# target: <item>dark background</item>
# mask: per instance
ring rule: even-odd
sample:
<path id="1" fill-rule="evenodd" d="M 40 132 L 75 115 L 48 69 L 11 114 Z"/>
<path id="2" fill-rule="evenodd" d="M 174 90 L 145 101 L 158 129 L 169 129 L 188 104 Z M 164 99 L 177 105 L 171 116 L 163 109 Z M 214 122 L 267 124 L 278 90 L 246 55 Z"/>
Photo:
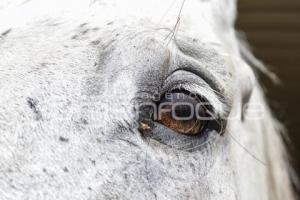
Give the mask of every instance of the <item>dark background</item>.
<path id="1" fill-rule="evenodd" d="M 300 116 L 297 114 L 300 113 L 300 65 L 300 0 L 238 0 L 239 5 L 238 8 L 239 12 L 237 26 L 239 30 L 243 30 L 246 34 L 248 41 L 252 47 L 255 55 L 261 60 L 274 72 L 278 75 L 282 82 L 279 86 L 274 84 L 264 76 L 260 76 L 268 97 L 269 102 L 276 116 L 286 127 L 291 142 L 288 146 L 295 170 L 300 176 L 300 135 L 298 129 L 300 130 Z"/>

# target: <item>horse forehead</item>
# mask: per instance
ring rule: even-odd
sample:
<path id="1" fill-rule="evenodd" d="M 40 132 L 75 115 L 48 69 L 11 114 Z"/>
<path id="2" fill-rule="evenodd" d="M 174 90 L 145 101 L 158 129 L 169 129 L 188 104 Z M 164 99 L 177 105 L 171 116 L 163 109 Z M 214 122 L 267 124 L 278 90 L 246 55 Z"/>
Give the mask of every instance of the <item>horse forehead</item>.
<path id="1" fill-rule="evenodd" d="M 152 34 L 153 30 L 166 29 L 172 32 L 172 28 L 176 28 L 176 21 L 180 19 L 180 25 L 177 31 L 178 35 L 183 35 L 210 43 L 216 43 L 221 44 L 222 42 L 219 37 L 213 26 L 213 14 L 216 14 L 214 6 L 219 0 L 201 1 L 192 0 L 183 4 L 184 1 L 175 2 L 170 0 L 162 2 L 157 0 L 151 1 L 147 1 L 143 0 L 139 1 L 134 0 L 124 1 L 119 0 L 111 1 L 105 0 L 86 3 L 85 1 L 79 1 L 73 4 L 69 1 L 65 0 L 57 4 L 47 0 L 44 6 L 42 2 L 34 1 L 28 3 L 27 11 L 31 9 L 36 10 L 42 9 L 38 12 L 34 11 L 35 14 L 43 13 L 42 17 L 38 17 L 38 23 L 34 23 L 24 28 L 26 30 L 20 34 L 27 34 L 31 32 L 31 38 L 39 53 L 49 54 L 50 52 L 56 60 L 67 60 L 67 58 L 55 53 L 57 49 L 70 52 L 69 61 L 64 64 L 73 63 L 72 56 L 78 55 L 78 52 L 86 51 L 88 47 L 83 47 L 82 42 L 88 42 L 94 49 L 100 47 L 101 55 L 105 54 L 108 55 L 112 52 L 106 51 L 106 47 L 113 46 L 119 39 L 119 35 L 123 33 L 123 36 L 129 41 L 128 32 L 139 34 L 151 30 L 148 35 Z M 80 47 L 78 51 L 65 48 L 65 41 L 69 39 L 68 45 L 74 42 L 75 46 Z M 53 13 L 48 13 L 44 10 L 49 6 L 58 7 L 51 19 L 47 18 Z M 60 15 L 66 4 L 70 4 L 67 14 Z M 202 26 L 194 26 L 195 21 L 200 22 Z M 32 54 L 34 56 L 36 52 L 30 48 L 29 50 Z M 181 5 L 185 10 L 187 11 L 181 14 Z M 63 24 L 53 28 L 56 22 Z M 35 58 L 31 65 L 39 61 Z M 198 20 L 193 20 L 195 16 L 199 16 Z M 32 14 L 30 20 L 35 21 Z M 42 39 L 47 35 L 47 41 Z M 82 57 L 87 56 L 83 52 Z M 127 50 L 122 47 L 121 51 Z M 94 50 L 94 57 L 97 56 Z M 21 45 L 26 48 L 26 44 Z M 28 44 L 29 48 L 33 44 Z M 86 62 L 83 58 L 81 62 Z M 48 27 L 44 29 L 39 27 L 44 27 Z M 21 58 L 18 62 L 22 62 Z"/>
<path id="2" fill-rule="evenodd" d="M 163 1 L 155 0 L 151 1 L 145 0 L 130 0 L 126 1 L 118 0 L 111 1 L 105 0 L 86 1 L 82 0 L 77 1 L 65 0 L 60 1 L 56 0 L 52 1 L 48 0 L 42 2 L 34 0 L 24 2 L 18 1 L 11 3 L 4 1 L 0 4 L 1 18 L 3 21 L 0 20 L 1 28 L 5 27 L 8 29 L 10 25 L 23 26 L 29 22 L 41 20 L 44 20 L 50 17 L 55 18 L 74 18 L 89 21 L 97 21 L 98 24 L 104 24 L 109 22 L 131 18 L 139 19 L 144 18 L 150 19 L 158 24 L 169 25 L 174 25 L 179 17 L 183 24 L 201 24 L 202 27 L 207 23 L 212 24 L 216 22 L 215 17 L 221 17 L 223 23 L 234 15 L 225 13 L 226 8 L 232 8 L 229 9 L 231 13 L 235 13 L 232 7 L 233 7 L 235 0 L 229 0 L 222 4 L 223 1 L 218 0 L 200 1 L 202 0 L 178 1 L 167 0 Z"/>

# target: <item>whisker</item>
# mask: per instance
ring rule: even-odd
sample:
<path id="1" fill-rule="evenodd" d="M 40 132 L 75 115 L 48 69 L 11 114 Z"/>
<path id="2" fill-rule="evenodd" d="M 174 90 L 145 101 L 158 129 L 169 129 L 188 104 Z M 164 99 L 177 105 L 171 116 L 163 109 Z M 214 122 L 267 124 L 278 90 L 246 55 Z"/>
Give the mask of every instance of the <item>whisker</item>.
<path id="1" fill-rule="evenodd" d="M 250 156 L 261 164 L 265 166 L 267 166 L 267 164 L 252 153 L 244 146 L 239 142 L 238 141 L 232 134 L 229 134 L 229 135 L 233 141 L 239 145 L 242 149 L 250 155 Z"/>
<path id="2" fill-rule="evenodd" d="M 173 27 L 171 32 L 166 36 L 165 40 L 171 36 L 169 41 L 167 42 L 167 46 L 168 46 L 170 42 L 171 42 L 175 35 L 176 29 L 178 29 L 180 23 L 179 23 L 181 19 L 181 16 L 184 5 L 186 0 L 183 0 L 180 8 L 179 13 L 177 17 L 176 23 L 175 23 L 174 27 Z"/>

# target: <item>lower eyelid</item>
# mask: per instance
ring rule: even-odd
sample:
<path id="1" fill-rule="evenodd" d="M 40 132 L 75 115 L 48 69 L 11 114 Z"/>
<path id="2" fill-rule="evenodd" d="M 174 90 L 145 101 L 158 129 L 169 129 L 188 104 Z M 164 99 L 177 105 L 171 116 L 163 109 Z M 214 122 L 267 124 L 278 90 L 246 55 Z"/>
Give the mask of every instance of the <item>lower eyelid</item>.
<path id="1" fill-rule="evenodd" d="M 215 140 L 217 138 L 221 136 L 212 130 L 207 130 L 204 135 L 200 136 L 188 136 L 179 134 L 157 123 L 155 123 L 153 129 L 146 138 L 148 140 L 153 140 L 174 149 L 186 151 L 190 152 L 192 151 L 196 151 L 208 148 Z"/>

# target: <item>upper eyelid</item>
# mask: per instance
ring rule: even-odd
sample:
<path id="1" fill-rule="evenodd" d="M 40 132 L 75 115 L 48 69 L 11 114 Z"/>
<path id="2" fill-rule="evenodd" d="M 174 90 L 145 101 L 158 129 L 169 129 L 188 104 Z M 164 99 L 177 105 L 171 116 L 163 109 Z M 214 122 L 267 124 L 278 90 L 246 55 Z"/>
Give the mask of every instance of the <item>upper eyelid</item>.
<path id="1" fill-rule="evenodd" d="M 202 85 L 202 86 L 192 83 L 183 83 L 185 84 L 181 84 L 180 88 L 190 92 L 191 93 L 196 94 L 196 95 L 201 97 L 201 98 L 206 100 L 208 104 L 212 106 L 216 114 L 218 114 L 222 116 L 227 114 L 223 112 L 225 111 L 227 106 L 225 105 L 223 101 L 220 100 L 208 86 L 206 86 Z M 176 86 L 175 86 L 170 90 L 172 90 L 181 89 Z M 206 102 L 201 102 L 204 103 Z"/>
<path id="2" fill-rule="evenodd" d="M 200 78 L 204 80 L 211 88 L 214 91 L 219 94 L 221 94 L 222 88 L 221 90 L 221 85 L 213 76 L 209 74 L 208 70 L 202 70 L 202 68 L 189 66 L 184 66 L 186 67 L 182 67 L 175 70 L 174 70 L 173 74 L 174 73 L 181 70 L 186 71 L 192 73 L 196 75 Z"/>
<path id="3" fill-rule="evenodd" d="M 192 41 L 194 38 L 188 38 L 184 37 L 180 39 L 176 38 L 176 47 L 172 51 L 170 62 L 169 72 L 167 73 L 171 74 L 181 70 L 187 71 L 192 73 L 196 75 L 205 81 L 220 99 L 224 100 L 225 104 L 231 105 L 232 101 L 232 95 L 234 86 L 232 80 L 234 75 L 233 64 L 230 56 L 227 55 L 225 50 L 218 46 L 217 47 L 209 42 L 198 41 L 196 46 L 195 44 L 191 45 L 188 41 Z"/>
<path id="4" fill-rule="evenodd" d="M 192 73 L 188 71 L 181 70 L 181 71 L 178 70 L 169 76 L 165 81 L 163 85 L 162 92 L 160 93 L 164 94 L 171 91 L 178 90 L 182 89 L 187 91 L 190 93 L 195 94 L 206 100 L 209 104 L 210 103 L 216 113 L 217 114 L 221 116 L 226 116 L 228 113 L 230 109 L 229 110 L 229 105 L 226 104 L 226 99 L 223 98 L 216 94 L 215 90 L 211 88 L 209 84 L 206 83 L 203 79 Z M 191 77 L 195 77 L 196 79 L 192 80 L 187 80 L 187 75 L 191 79 Z M 178 77 L 175 75 L 179 73 L 180 73 Z"/>

